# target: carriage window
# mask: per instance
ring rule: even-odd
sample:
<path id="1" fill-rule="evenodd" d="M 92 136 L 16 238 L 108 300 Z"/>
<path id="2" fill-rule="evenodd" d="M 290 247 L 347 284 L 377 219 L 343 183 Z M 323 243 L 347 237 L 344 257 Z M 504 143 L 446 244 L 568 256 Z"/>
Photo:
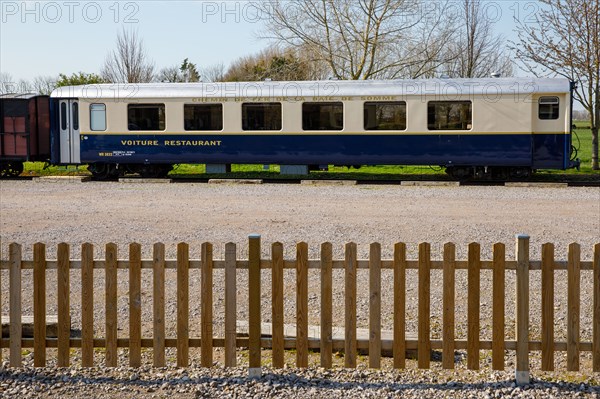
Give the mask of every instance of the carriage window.
<path id="1" fill-rule="evenodd" d="M 219 131 L 223 129 L 223 108 L 222 104 L 204 104 L 200 105 L 192 104 L 194 105 L 186 104 L 184 107 L 184 127 L 186 131 Z"/>
<path id="2" fill-rule="evenodd" d="M 538 102 L 538 113 L 539 119 L 544 120 L 554 120 L 559 118 L 559 97 L 541 97 Z"/>
<path id="3" fill-rule="evenodd" d="M 364 105 L 364 130 L 406 130 L 406 102 L 366 102 Z"/>
<path id="4" fill-rule="evenodd" d="M 90 129 L 93 131 L 106 131 L 106 108 L 105 104 L 90 104 Z"/>
<path id="5" fill-rule="evenodd" d="M 242 130 L 282 130 L 282 108 L 281 103 L 244 103 L 242 106 Z"/>
<path id="6" fill-rule="evenodd" d="M 67 128 L 67 106 L 65 102 L 64 102 L 62 103 L 61 104 L 61 130 L 66 130 Z"/>
<path id="7" fill-rule="evenodd" d="M 138 131 L 142 130 L 149 131 L 160 131 L 165 130 L 165 104 L 128 104 L 128 129 L 131 131 Z"/>
<path id="8" fill-rule="evenodd" d="M 428 102 L 428 130 L 470 130 L 472 127 L 472 105 L 471 101 L 448 101 L 444 102 L 438 101 Z"/>
<path id="9" fill-rule="evenodd" d="M 343 129 L 343 121 L 344 117 L 343 108 L 343 103 L 339 102 L 325 103 L 303 103 L 302 108 L 302 122 L 303 130 L 334 130 L 338 131 Z"/>
<path id="10" fill-rule="evenodd" d="M 73 127 L 73 130 L 78 131 L 79 129 L 79 118 L 78 107 L 78 103 L 73 103 L 72 106 Z"/>

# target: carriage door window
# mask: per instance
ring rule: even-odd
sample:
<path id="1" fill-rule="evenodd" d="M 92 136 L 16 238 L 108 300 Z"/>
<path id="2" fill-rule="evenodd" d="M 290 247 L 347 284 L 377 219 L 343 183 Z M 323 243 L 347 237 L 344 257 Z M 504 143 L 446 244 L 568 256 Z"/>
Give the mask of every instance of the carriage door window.
<path id="1" fill-rule="evenodd" d="M 80 163 L 80 137 L 79 114 L 79 105 L 77 100 L 69 99 L 60 100 L 59 110 L 60 139 L 59 141 L 60 149 L 60 162 L 63 164 L 75 164 Z"/>
<path id="2" fill-rule="evenodd" d="M 62 102 L 60 106 L 60 108 L 61 130 L 62 130 L 66 131 L 67 129 L 68 118 L 67 111 L 67 102 Z"/>
<path id="3" fill-rule="evenodd" d="M 554 120 L 559 118 L 559 98 L 554 96 L 552 97 L 541 97 L 538 102 L 538 115 L 539 119 L 544 120 Z"/>
<path id="4" fill-rule="evenodd" d="M 428 130 L 468 130 L 472 129 L 472 105 L 471 101 L 433 101 L 428 103 Z"/>
<path id="5" fill-rule="evenodd" d="M 73 129 L 77 131 L 79 130 L 79 118 L 78 103 L 74 102 L 72 105 L 72 117 Z"/>
<path id="6" fill-rule="evenodd" d="M 106 108 L 105 104 L 90 104 L 90 130 L 95 131 L 106 131 Z"/>

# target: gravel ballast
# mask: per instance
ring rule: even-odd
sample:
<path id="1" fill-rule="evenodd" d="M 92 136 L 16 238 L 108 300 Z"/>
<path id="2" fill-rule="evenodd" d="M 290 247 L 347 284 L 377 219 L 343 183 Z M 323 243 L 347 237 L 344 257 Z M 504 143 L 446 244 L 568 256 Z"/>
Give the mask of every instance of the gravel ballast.
<path id="1" fill-rule="evenodd" d="M 188 184 L 145 184 L 62 181 L 56 182 L 0 181 L 0 232 L 2 259 L 7 259 L 9 242 L 23 244 L 24 259 L 32 259 L 32 244 L 42 241 L 48 245 L 47 259 L 55 259 L 57 243 L 71 243 L 72 258 L 80 258 L 80 244 L 91 241 L 95 246 L 95 257 L 103 259 L 104 244 L 112 241 L 119 245 L 119 257 L 126 259 L 130 242 L 140 242 L 145 260 L 152 258 L 152 243 L 164 242 L 168 259 L 176 259 L 176 243 L 189 242 L 192 258 L 200 259 L 200 244 L 207 241 L 215 244 L 215 258 L 223 258 L 224 243 L 237 242 L 239 258 L 246 258 L 248 234 L 261 233 L 263 257 L 270 258 L 270 245 L 277 241 L 284 243 L 286 259 L 294 259 L 296 242 L 308 241 L 310 258 L 317 259 L 321 242 L 333 242 L 334 259 L 343 259 L 346 242 L 357 242 L 359 259 L 368 259 L 370 242 L 381 242 L 383 259 L 391 259 L 394 242 L 407 242 L 410 258 L 416 258 L 418 242 L 431 242 L 433 258 L 440 259 L 445 241 L 457 244 L 457 259 L 465 259 L 469 242 L 480 242 L 483 259 L 490 259 L 492 245 L 498 241 L 507 244 L 507 257 L 512 259 L 516 233 L 531 235 L 531 259 L 539 259 L 543 242 L 554 242 L 556 259 L 566 260 L 569 242 L 579 242 L 583 260 L 591 260 L 593 245 L 600 241 L 600 188 L 444 187 L 282 185 Z M 598 374 L 592 373 L 589 353 L 582 355 L 582 372 L 539 373 L 539 355 L 532 353 L 533 383 L 526 387 L 513 387 L 513 352 L 507 352 L 507 372 L 493 372 L 484 356 L 481 371 L 443 371 L 435 360 L 431 370 L 416 370 L 411 362 L 407 371 L 393 372 L 385 361 L 383 370 L 322 370 L 314 367 L 304 370 L 266 370 L 262 380 L 249 380 L 245 368 L 203 370 L 197 365 L 185 370 L 167 369 L 48 369 L 4 370 L 0 373 L 0 397 L 167 397 L 176 393 L 184 397 L 363 397 L 599 397 Z M 566 274 L 557 273 L 555 280 L 556 340 L 566 339 Z M 581 340 L 591 341 L 591 275 L 582 273 Z M 481 337 L 486 340 L 491 327 L 491 276 L 481 273 Z M 466 338 L 466 287 L 466 276 L 457 272 L 456 339 Z M 441 273 L 432 270 L 432 338 L 441 335 Z M 407 333 L 416 333 L 417 275 L 410 270 L 407 276 Z M 539 273 L 530 273 L 532 340 L 539 336 Z M 309 278 L 309 324 L 319 324 L 319 275 L 311 271 Z M 150 337 L 152 331 L 151 278 L 143 277 L 143 335 Z M 285 323 L 293 323 L 295 312 L 295 274 L 285 272 Z M 95 334 L 103 337 L 103 276 L 98 272 L 95 281 Z M 391 279 L 383 271 L 382 328 L 392 329 Z M 223 320 L 223 272 L 214 271 L 215 334 Z M 344 325 L 343 281 L 334 272 L 334 326 Z M 507 272 L 506 320 L 508 336 L 514 335 L 514 274 Z M 357 284 L 358 327 L 368 328 L 368 284 Z M 119 337 L 128 336 L 127 285 L 119 282 Z M 73 329 L 80 327 L 80 275 L 73 271 L 71 280 Z M 238 274 L 238 319 L 246 321 L 247 274 Z M 263 321 L 270 322 L 270 276 L 263 272 Z M 167 275 L 167 315 L 175 312 L 175 279 Z M 199 334 L 199 300 L 191 298 L 191 336 Z M 56 299 L 50 287 L 47 300 L 49 315 L 56 311 Z M 24 295 L 24 314 L 32 314 L 32 299 Z M 3 272 L 2 293 L 8 292 L 7 273 Z M 167 323 L 167 336 L 175 336 L 175 324 Z M 3 293 L 2 314 L 8 314 L 8 300 Z M 557 367 L 564 369 L 563 353 L 558 352 Z M 31 292 L 31 282 L 24 281 L 23 293 Z M 199 276 L 191 274 L 190 284 L 199 284 Z M 49 272 L 48 288 L 56 278 Z M 127 365 L 126 356 L 120 364 Z M 25 364 L 31 364 L 27 354 Z"/>

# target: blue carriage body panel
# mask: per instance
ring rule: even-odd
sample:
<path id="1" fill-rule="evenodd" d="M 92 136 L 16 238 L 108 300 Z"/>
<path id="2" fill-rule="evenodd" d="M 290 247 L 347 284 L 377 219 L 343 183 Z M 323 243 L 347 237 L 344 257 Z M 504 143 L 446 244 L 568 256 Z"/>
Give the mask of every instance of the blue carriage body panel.
<path id="1" fill-rule="evenodd" d="M 571 135 L 561 134 L 536 134 L 532 136 L 532 144 L 533 148 L 532 157 L 532 167 L 535 169 L 566 169 L 570 167 L 571 141 Z"/>
<path id="2" fill-rule="evenodd" d="M 58 107 L 59 101 L 53 98 L 50 101 L 50 143 L 51 153 L 50 160 L 51 164 L 56 165 L 60 163 L 60 150 L 59 113 L 58 115 L 59 105 Z"/>
<path id="3" fill-rule="evenodd" d="M 177 135 L 143 134 L 136 135 L 94 134 L 82 134 L 81 151 L 82 162 L 133 163 L 141 164 L 162 163 L 220 163 L 329 164 L 352 165 L 385 164 L 423 165 L 518 166 L 554 168 L 563 168 L 565 164 L 564 142 L 566 135 L 490 134 L 478 134 L 470 133 L 466 135 L 400 135 L 330 134 L 308 135 L 199 135 L 185 134 Z"/>

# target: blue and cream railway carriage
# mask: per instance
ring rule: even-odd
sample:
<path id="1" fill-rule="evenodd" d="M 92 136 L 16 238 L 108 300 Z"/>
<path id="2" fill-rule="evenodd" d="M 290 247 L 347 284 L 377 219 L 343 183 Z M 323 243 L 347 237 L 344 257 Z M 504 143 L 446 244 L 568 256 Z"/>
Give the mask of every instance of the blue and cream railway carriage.
<path id="1" fill-rule="evenodd" d="M 166 175 L 176 163 L 222 164 L 349 165 L 433 165 L 445 167 L 450 174 L 458 178 L 494 176 L 503 178 L 528 176 L 535 169 L 566 169 L 577 165 L 571 158 L 571 82 L 563 79 L 534 79 L 497 78 L 493 79 L 452 79 L 418 80 L 225 83 L 97 85 L 65 87 L 56 90 L 51 94 L 52 126 L 52 164 L 89 164 L 89 169 L 98 178 L 115 177 L 131 171 L 148 177 Z"/>

